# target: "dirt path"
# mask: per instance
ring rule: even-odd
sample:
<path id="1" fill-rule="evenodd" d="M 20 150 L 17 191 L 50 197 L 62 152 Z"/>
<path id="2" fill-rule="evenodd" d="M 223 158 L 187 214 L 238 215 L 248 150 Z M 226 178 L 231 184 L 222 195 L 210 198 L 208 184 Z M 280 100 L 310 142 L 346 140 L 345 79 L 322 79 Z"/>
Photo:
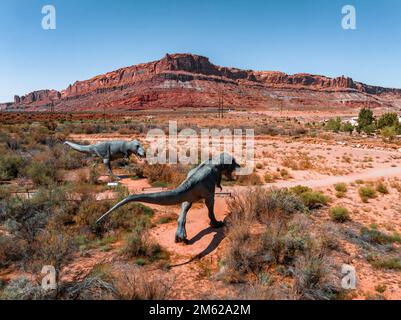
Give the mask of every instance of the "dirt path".
<path id="1" fill-rule="evenodd" d="M 393 177 L 401 174 L 401 167 L 388 167 L 384 168 L 378 168 L 363 172 L 349 175 L 339 176 L 332 176 L 320 179 L 303 180 L 287 181 L 282 181 L 274 183 L 264 184 L 263 187 L 268 188 L 272 187 L 283 188 L 288 188 L 300 185 L 306 186 L 312 188 L 319 188 L 323 187 L 330 186 L 337 183 L 351 183 L 357 180 L 368 180 L 384 178 L 389 177 Z M 232 187 L 224 187 L 224 191 L 237 191 L 244 190 L 247 186 L 236 186 Z"/>

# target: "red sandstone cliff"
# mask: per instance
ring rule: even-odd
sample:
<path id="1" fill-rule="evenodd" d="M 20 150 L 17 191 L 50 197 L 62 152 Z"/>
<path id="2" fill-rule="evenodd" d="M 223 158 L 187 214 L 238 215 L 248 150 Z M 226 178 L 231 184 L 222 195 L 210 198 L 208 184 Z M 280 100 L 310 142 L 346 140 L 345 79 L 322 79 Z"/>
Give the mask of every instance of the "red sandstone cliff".
<path id="1" fill-rule="evenodd" d="M 186 107 L 217 107 L 220 93 L 224 91 L 224 102 L 226 107 L 235 108 L 268 108 L 277 106 L 278 101 L 294 107 L 312 107 L 360 106 L 369 102 L 371 106 L 381 106 L 401 108 L 401 89 L 392 89 L 366 85 L 346 77 L 330 78 L 322 76 L 307 74 L 288 75 L 280 72 L 256 71 L 216 66 L 205 57 L 189 54 L 167 54 L 162 60 L 122 68 L 84 81 L 78 81 L 60 92 L 53 90 L 36 91 L 20 97 L 16 95 L 13 103 L 0 105 L 0 109 L 41 110 L 53 109 L 63 111 L 102 110 L 115 110 L 151 109 Z"/>

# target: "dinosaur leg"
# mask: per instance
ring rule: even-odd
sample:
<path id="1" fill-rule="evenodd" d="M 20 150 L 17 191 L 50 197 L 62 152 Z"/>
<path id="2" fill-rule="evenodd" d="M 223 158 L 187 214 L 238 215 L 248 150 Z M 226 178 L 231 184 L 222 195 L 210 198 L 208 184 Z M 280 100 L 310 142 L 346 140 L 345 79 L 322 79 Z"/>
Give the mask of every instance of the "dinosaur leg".
<path id="1" fill-rule="evenodd" d="M 182 242 L 186 244 L 188 243 L 186 231 L 185 227 L 186 223 L 186 216 L 188 212 L 192 205 L 192 203 L 190 202 L 184 202 L 181 207 L 181 211 L 178 220 L 178 226 L 175 237 L 175 243 Z"/>
<path id="2" fill-rule="evenodd" d="M 210 221 L 210 226 L 214 228 L 219 228 L 223 226 L 225 224 L 221 221 L 217 221 L 214 214 L 214 196 L 211 196 L 205 199 L 205 203 L 208 209 L 208 214 Z"/>
<path id="3" fill-rule="evenodd" d="M 104 165 L 105 165 L 108 172 L 109 176 L 113 178 L 118 179 L 118 177 L 116 177 L 113 173 L 111 168 L 110 161 L 108 158 L 104 158 L 103 161 Z"/>

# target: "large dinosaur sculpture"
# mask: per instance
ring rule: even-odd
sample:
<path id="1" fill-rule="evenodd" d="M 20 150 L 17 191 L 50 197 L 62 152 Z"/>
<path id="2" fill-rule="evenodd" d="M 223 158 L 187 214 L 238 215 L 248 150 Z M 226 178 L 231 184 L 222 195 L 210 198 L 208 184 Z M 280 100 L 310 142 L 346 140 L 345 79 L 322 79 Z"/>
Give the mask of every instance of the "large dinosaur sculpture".
<path id="1" fill-rule="evenodd" d="M 122 206 L 132 201 L 163 205 L 171 205 L 182 204 L 180 214 L 178 220 L 178 226 L 175 237 L 175 242 L 181 242 L 188 243 L 185 226 L 186 222 L 186 216 L 193 202 L 203 199 L 208 210 L 208 214 L 210 221 L 210 225 L 215 228 L 223 226 L 222 222 L 216 220 L 214 213 L 214 207 L 215 187 L 222 189 L 221 184 L 222 174 L 226 175 L 230 180 L 234 169 L 241 167 L 230 154 L 223 153 L 218 156 L 203 162 L 197 167 L 189 171 L 186 179 L 174 190 L 155 193 L 129 195 L 128 197 L 117 204 L 96 221 L 99 222 L 112 212 Z"/>
<path id="2" fill-rule="evenodd" d="M 141 143 L 137 139 L 129 142 L 125 141 L 113 141 L 101 142 L 96 144 L 90 145 L 80 145 L 67 141 L 63 143 L 77 151 L 96 155 L 102 158 L 103 162 L 107 169 L 110 176 L 114 178 L 119 179 L 112 173 L 110 162 L 116 159 L 123 158 L 128 159 L 131 154 L 134 154 L 140 157 L 145 157 L 145 151 Z"/>

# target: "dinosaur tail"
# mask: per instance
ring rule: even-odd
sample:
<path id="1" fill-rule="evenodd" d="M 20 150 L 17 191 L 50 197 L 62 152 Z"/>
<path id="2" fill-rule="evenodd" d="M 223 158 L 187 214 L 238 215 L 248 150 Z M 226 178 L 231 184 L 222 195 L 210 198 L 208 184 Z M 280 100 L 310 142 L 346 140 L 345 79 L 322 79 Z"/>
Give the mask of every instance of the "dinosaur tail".
<path id="1" fill-rule="evenodd" d="M 121 207 L 130 202 L 141 202 L 153 204 L 164 205 L 174 205 L 179 204 L 187 200 L 185 198 L 186 193 L 175 189 L 175 190 L 159 192 L 155 193 L 130 195 L 126 198 L 114 206 L 107 212 L 100 217 L 96 222 L 97 223 L 102 220 L 111 213 Z"/>
<path id="2" fill-rule="evenodd" d="M 92 145 L 81 145 L 77 144 L 67 141 L 63 143 L 69 146 L 73 149 L 77 151 L 85 153 L 89 153 L 93 151 Z"/>

